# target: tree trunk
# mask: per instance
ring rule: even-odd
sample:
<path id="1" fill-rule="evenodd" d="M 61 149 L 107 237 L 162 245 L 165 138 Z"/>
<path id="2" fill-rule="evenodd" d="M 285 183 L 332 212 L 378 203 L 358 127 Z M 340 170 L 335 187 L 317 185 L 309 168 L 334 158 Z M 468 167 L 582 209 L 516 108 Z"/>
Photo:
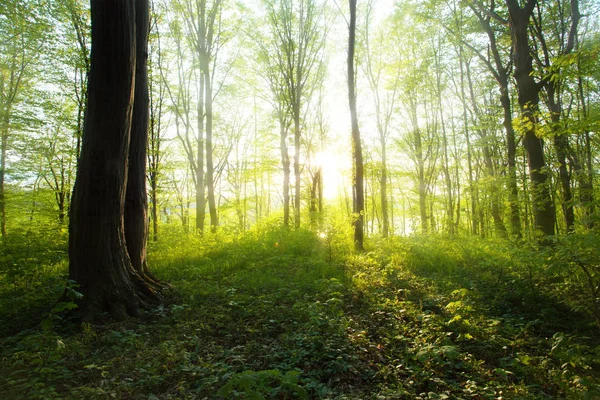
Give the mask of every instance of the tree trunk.
<path id="1" fill-rule="evenodd" d="M 380 131 L 381 156 L 381 160 L 382 164 L 381 169 L 380 195 L 381 199 L 381 208 L 383 224 L 382 236 L 386 239 L 389 235 L 390 227 L 390 221 L 388 209 L 388 189 L 387 185 L 388 181 L 387 166 L 387 156 L 385 138 Z"/>
<path id="2" fill-rule="evenodd" d="M 79 284 L 79 291 L 84 295 L 80 309 L 85 320 L 92 320 L 100 313 L 107 311 L 115 318 L 123 318 L 127 315 L 138 315 L 140 306 L 145 306 L 157 300 L 156 293 L 146 279 L 134 267 L 127 248 L 124 226 L 125 199 L 128 177 L 128 171 L 136 63 L 135 13 L 133 0 L 91 0 L 91 7 L 93 48 L 91 58 L 88 104 L 86 114 L 81 158 L 73 193 L 70 223 L 69 250 L 70 261 L 69 278 Z M 146 177 L 135 177 L 132 172 L 131 180 L 142 180 Z M 139 254 L 134 256 L 139 266 Z M 136 233 L 146 236 L 146 231 Z"/>
<path id="3" fill-rule="evenodd" d="M 298 94 L 297 103 L 294 107 L 297 108 L 294 113 L 294 152 L 295 150 L 294 159 L 295 188 L 294 207 L 294 224 L 296 229 L 300 227 L 301 209 L 301 186 L 300 163 L 300 98 Z"/>
<path id="4" fill-rule="evenodd" d="M 202 79 L 202 73 L 200 69 L 198 72 L 200 81 L 198 94 L 197 117 L 198 134 L 197 139 L 196 173 L 195 171 L 196 180 L 195 184 L 196 188 L 196 230 L 202 235 L 204 231 L 205 211 L 205 206 L 206 202 L 205 197 L 204 155 L 204 79 Z"/>
<path id="5" fill-rule="evenodd" d="M 354 165 L 353 184 L 353 213 L 354 237 L 355 249 L 358 251 L 364 251 L 364 233 L 363 229 L 364 221 L 364 172 L 361 141 L 357 115 L 355 80 L 354 55 L 355 51 L 356 17 L 356 10 L 357 0 L 349 0 L 350 12 L 349 30 L 348 53 L 347 63 L 348 81 L 349 105 L 351 116 L 352 142 L 352 149 Z"/>
<path id="6" fill-rule="evenodd" d="M 508 88 L 508 81 L 506 78 L 506 85 L 501 85 L 500 89 L 501 93 L 500 101 L 502 105 L 504 117 L 503 122 L 506 134 L 507 150 L 508 178 L 507 183 L 509 195 L 510 212 L 511 230 L 511 234 L 518 239 L 522 239 L 522 234 L 520 212 L 518 198 L 517 173 L 516 156 L 516 145 L 515 134 L 512 122 L 512 114 L 511 105 Z"/>
<path id="7" fill-rule="evenodd" d="M 464 70 L 465 62 L 463 54 L 463 48 L 460 44 L 459 49 L 460 79 L 461 92 L 460 94 L 463 111 L 463 119 L 464 129 L 467 147 L 468 178 L 469 184 L 469 193 L 471 200 L 471 233 L 475 236 L 478 232 L 479 219 L 478 212 L 478 193 L 474 181 L 473 174 L 472 148 L 471 144 L 468 119 L 467 114 L 467 106 L 465 92 L 465 87 Z"/>
<path id="8" fill-rule="evenodd" d="M 317 169 L 312 175 L 312 180 L 310 190 L 310 198 L 309 209 L 310 221 L 312 229 L 316 229 L 318 226 L 318 222 L 319 218 L 318 209 L 320 212 L 320 207 L 318 207 L 320 199 L 318 197 L 321 191 L 320 187 L 321 177 L 321 169 L 317 167 Z"/>
<path id="9" fill-rule="evenodd" d="M 127 174 L 127 184 L 124 211 L 124 226 L 127 249 L 132 265 L 137 274 L 157 290 L 162 287 L 149 271 L 146 256 L 146 245 L 149 231 L 148 220 L 148 203 L 146 185 L 146 170 L 149 117 L 148 67 L 147 69 L 149 22 L 149 0 L 135 0 L 135 6 L 136 48 L 133 109 L 130 135 L 129 156 Z"/>
<path id="10" fill-rule="evenodd" d="M 535 230 L 545 236 L 551 236 L 555 234 L 555 210 L 550 190 L 543 149 L 543 142 L 541 138 L 537 137 L 536 132 L 539 123 L 537 114 L 539 110 L 539 85 L 534 81 L 531 52 L 529 41 L 528 31 L 529 19 L 538 0 L 528 0 L 524 8 L 520 7 L 517 0 L 506 0 L 509 12 L 509 24 L 511 32 L 515 70 L 514 74 L 517 85 L 519 103 L 523 120 L 524 134 L 524 146 L 527 153 L 531 187 L 531 191 Z"/>
<path id="11" fill-rule="evenodd" d="M 511 102 L 509 92 L 509 78 L 508 73 L 510 65 L 504 67 L 498 48 L 496 36 L 496 32 L 490 24 L 491 14 L 495 13 L 495 4 L 493 1 L 490 5 L 490 13 L 483 12 L 472 3 L 469 6 L 478 19 L 481 25 L 488 36 L 490 44 L 489 48 L 495 65 L 495 70 L 491 63 L 487 63 L 488 67 L 498 83 L 500 90 L 500 101 L 503 111 L 503 124 L 506 134 L 508 174 L 507 184 L 509 195 L 511 229 L 511 233 L 519 240 L 522 236 L 519 205 L 518 202 L 518 191 L 516 169 L 516 147 L 515 134 L 512 122 L 512 115 Z"/>
<path id="12" fill-rule="evenodd" d="M 10 118 L 9 120 L 10 110 L 8 106 L 7 106 L 2 117 L 2 129 L 0 133 L 1 137 L 0 148 L 0 158 L 1 156 L 0 165 L 0 231 L 1 237 L 5 238 L 7 233 L 6 228 L 6 219 L 5 180 L 6 158 L 8 147 L 9 126 Z"/>
<path id="13" fill-rule="evenodd" d="M 281 156 L 283 171 L 283 195 L 284 223 L 284 227 L 289 227 L 290 207 L 290 164 L 288 151 L 287 144 L 287 136 L 288 132 L 284 122 L 280 120 L 280 146 Z"/>
<path id="14" fill-rule="evenodd" d="M 557 96 L 555 84 L 551 81 L 546 85 L 547 93 L 547 104 L 550 112 L 553 134 L 553 141 L 557 159 L 559 171 L 559 178 L 561 185 L 563 199 L 562 204 L 566 227 L 567 232 L 573 232 L 575 227 L 575 220 L 573 199 L 573 195 L 571 187 L 571 174 L 567 166 L 567 160 L 569 157 L 569 147 L 568 138 L 560 130 L 560 105 L 556 97 Z"/>
<path id="15" fill-rule="evenodd" d="M 588 229 L 592 229 L 594 227 L 594 223 L 591 217 L 595 212 L 594 197 L 594 189 L 593 185 L 594 175 L 593 159 L 591 147 L 590 132 L 586 129 L 584 133 L 584 155 L 586 168 L 581 167 L 581 172 L 578 177 L 580 182 L 580 200 L 585 209 L 585 224 Z M 578 83 L 578 94 L 581 105 L 581 110 L 584 119 L 588 116 L 586 102 L 583 89 L 583 80 L 580 72 L 578 63 L 578 70 L 579 74 Z"/>
<path id="16" fill-rule="evenodd" d="M 207 191 L 209 211 L 210 216 L 211 232 L 215 233 L 219 224 L 217 210 L 215 200 L 214 177 L 213 154 L 212 127 L 213 128 L 212 92 L 211 77 L 208 68 L 208 60 L 205 65 L 205 71 L 204 75 L 205 79 L 205 93 L 206 115 L 206 175 Z"/>

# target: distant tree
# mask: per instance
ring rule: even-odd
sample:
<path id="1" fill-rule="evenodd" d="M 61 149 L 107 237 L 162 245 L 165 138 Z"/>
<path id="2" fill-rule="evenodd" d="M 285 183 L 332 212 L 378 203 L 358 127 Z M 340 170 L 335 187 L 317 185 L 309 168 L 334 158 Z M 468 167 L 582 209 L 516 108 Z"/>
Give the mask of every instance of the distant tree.
<path id="1" fill-rule="evenodd" d="M 296 2 L 289 0 L 270 0 L 266 2 L 268 17 L 275 53 L 270 55 L 276 59 L 275 65 L 278 69 L 279 81 L 283 86 L 282 92 L 287 111 L 291 113 L 294 129 L 294 168 L 295 182 L 294 211 L 294 223 L 296 228 L 300 227 L 301 196 L 301 170 L 300 165 L 301 123 L 307 99 L 320 82 L 319 77 L 320 61 L 325 42 L 326 32 L 326 26 L 324 18 L 324 7 L 316 0 L 300 0 Z"/>
<path id="2" fill-rule="evenodd" d="M 349 31 L 347 65 L 347 70 L 349 105 L 351 116 L 351 126 L 353 169 L 353 207 L 354 243 L 356 251 L 364 251 L 364 216 L 365 208 L 364 185 L 364 171 L 361 140 L 358 122 L 356 98 L 355 57 L 356 29 L 356 16 L 357 0 L 349 0 L 350 16 L 348 23 Z"/>
<path id="3" fill-rule="evenodd" d="M 148 306 L 158 301 L 158 292 L 162 286 L 148 273 L 145 255 L 147 232 L 147 202 L 145 182 L 146 144 L 148 129 L 148 94 L 146 69 L 149 6 L 147 0 L 91 0 L 92 47 L 88 97 L 81 157 L 74 189 L 70 217 L 69 255 L 70 259 L 69 277 L 78 284 L 83 297 L 81 305 L 83 319 L 92 320 L 104 311 L 116 318 L 139 314 L 140 307 Z"/>
<path id="4" fill-rule="evenodd" d="M 152 225 L 152 237 L 153 241 L 158 241 L 159 203 L 160 184 L 161 180 L 164 155 L 164 138 L 165 134 L 164 123 L 164 116 L 163 112 L 166 93 L 166 81 L 160 77 L 163 73 L 163 57 L 161 47 L 161 40 L 158 23 L 159 21 L 159 15 L 153 7 L 152 13 L 150 33 L 153 39 L 151 45 L 149 43 L 149 51 L 148 60 L 149 64 L 148 73 L 149 99 L 150 104 L 149 109 L 150 114 L 149 125 L 148 152 L 147 152 L 149 193 L 151 210 L 150 214 Z"/>
<path id="5" fill-rule="evenodd" d="M 0 75 L 0 233 L 3 238 L 7 235 L 6 225 L 7 221 L 6 210 L 5 184 L 7 175 L 6 171 L 8 166 L 7 159 L 16 129 L 23 120 L 23 110 L 18 108 L 27 100 L 23 93 L 32 88 L 37 58 L 41 53 L 45 42 L 41 38 L 47 28 L 47 22 L 36 13 L 35 9 L 43 6 L 34 1 L 28 3 L 14 0 L 6 0 L 0 10 Z"/>
<path id="6" fill-rule="evenodd" d="M 376 30 L 375 36 L 371 39 L 371 15 L 374 5 L 372 0 L 368 2 L 364 42 L 366 47 L 364 69 L 373 98 L 375 109 L 375 117 L 378 135 L 381 164 L 379 180 L 380 180 L 380 197 L 382 220 L 382 236 L 388 237 L 390 229 L 390 222 L 388 200 L 388 169 L 387 148 L 394 115 L 396 111 L 398 96 L 400 73 L 400 69 L 390 60 L 389 41 L 385 41 L 389 33 L 385 28 Z"/>

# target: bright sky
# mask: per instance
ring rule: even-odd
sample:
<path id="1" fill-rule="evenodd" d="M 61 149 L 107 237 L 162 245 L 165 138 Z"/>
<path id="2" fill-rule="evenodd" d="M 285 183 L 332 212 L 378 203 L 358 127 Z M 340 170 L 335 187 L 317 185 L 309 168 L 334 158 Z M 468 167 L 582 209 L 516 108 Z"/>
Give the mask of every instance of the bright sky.
<path id="1" fill-rule="evenodd" d="M 330 49 L 334 51 L 330 59 L 327 80 L 325 84 L 327 89 L 325 105 L 329 124 L 329 147 L 325 149 L 320 157 L 323 168 L 324 190 L 324 196 L 328 199 L 335 199 L 338 195 L 340 185 L 350 185 L 349 174 L 343 175 L 344 171 L 351 171 L 350 128 L 350 115 L 348 101 L 347 78 L 347 51 L 348 29 L 343 18 L 338 18 L 338 23 L 333 27 L 329 34 Z M 371 117 L 365 109 L 361 107 L 360 91 L 357 100 L 358 106 L 359 122 L 364 140 L 373 133 L 375 128 Z M 373 26 L 390 14 L 393 8 L 394 0 L 375 0 Z M 358 69 L 358 78 L 360 81 L 362 70 Z M 360 14 L 358 23 L 362 24 Z"/>

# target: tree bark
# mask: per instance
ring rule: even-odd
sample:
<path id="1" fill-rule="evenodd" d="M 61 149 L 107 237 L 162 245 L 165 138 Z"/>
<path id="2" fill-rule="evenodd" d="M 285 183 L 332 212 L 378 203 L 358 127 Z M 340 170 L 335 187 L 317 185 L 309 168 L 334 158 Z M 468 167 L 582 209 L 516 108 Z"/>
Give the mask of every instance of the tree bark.
<path id="1" fill-rule="evenodd" d="M 146 184 L 146 170 L 149 118 L 148 66 L 149 0 L 135 0 L 135 6 L 136 48 L 133 109 L 131 126 L 127 178 L 127 184 L 124 211 L 124 226 L 127 248 L 133 268 L 137 273 L 154 291 L 158 291 L 162 286 L 150 272 L 148 268 L 146 254 L 146 245 L 149 231 L 148 202 Z"/>
<path id="2" fill-rule="evenodd" d="M 358 251 L 364 251 L 364 232 L 363 228 L 364 222 L 364 171 L 361 141 L 357 115 L 355 80 L 354 55 L 355 51 L 356 19 L 356 10 L 357 0 L 349 0 L 350 12 L 349 30 L 348 51 L 347 65 L 349 105 L 351 116 L 352 142 L 352 149 L 354 165 L 353 184 L 353 213 L 354 237 L 355 249 Z"/>
<path id="3" fill-rule="evenodd" d="M 69 253 L 70 259 L 69 278 L 77 283 L 83 296 L 80 307 L 84 320 L 93 320 L 99 313 L 106 312 L 119 319 L 131 315 L 138 315 L 140 306 L 146 306 L 159 299 L 150 283 L 135 269 L 128 251 L 124 221 L 125 201 L 127 186 L 136 68 L 135 2 L 131 0 L 91 0 L 91 6 L 93 47 L 91 57 L 88 103 L 85 120 L 81 159 L 74 188 L 70 219 Z M 135 177 L 132 173 L 129 179 L 143 181 L 145 177 Z M 140 265 L 141 259 L 137 253 L 136 264 Z M 136 234 L 146 236 L 145 230 Z"/>
<path id="4" fill-rule="evenodd" d="M 533 74 L 532 59 L 528 31 L 529 22 L 537 0 L 528 0 L 523 9 L 516 0 L 506 0 L 509 12 L 509 23 L 513 48 L 513 57 L 515 68 L 515 78 L 517 85 L 519 103 L 523 120 L 522 124 L 524 131 L 524 146 L 527 153 L 531 187 L 532 202 L 535 230 L 545 236 L 551 236 L 555 234 L 555 208 L 552 200 L 543 149 L 543 140 L 536 135 L 536 130 L 539 124 L 538 118 L 539 108 L 539 86 L 535 81 Z"/>

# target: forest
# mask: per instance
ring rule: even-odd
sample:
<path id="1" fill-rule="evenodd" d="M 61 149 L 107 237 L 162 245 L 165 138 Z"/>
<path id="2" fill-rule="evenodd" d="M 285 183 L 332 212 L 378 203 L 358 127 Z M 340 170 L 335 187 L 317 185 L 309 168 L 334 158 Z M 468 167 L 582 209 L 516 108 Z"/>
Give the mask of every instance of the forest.
<path id="1" fill-rule="evenodd" d="M 595 0 L 0 0 L 0 399 L 600 399 L 600 2 Z"/>

